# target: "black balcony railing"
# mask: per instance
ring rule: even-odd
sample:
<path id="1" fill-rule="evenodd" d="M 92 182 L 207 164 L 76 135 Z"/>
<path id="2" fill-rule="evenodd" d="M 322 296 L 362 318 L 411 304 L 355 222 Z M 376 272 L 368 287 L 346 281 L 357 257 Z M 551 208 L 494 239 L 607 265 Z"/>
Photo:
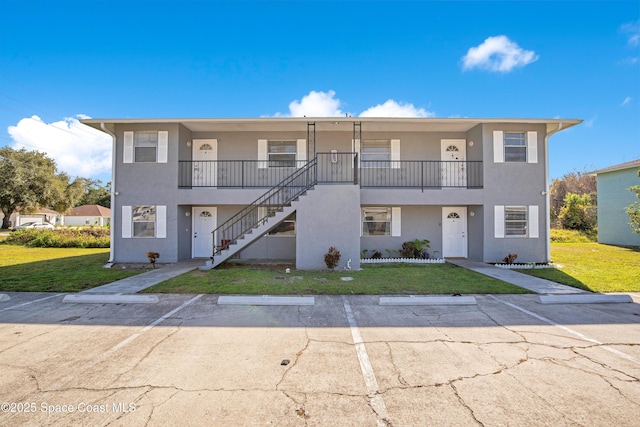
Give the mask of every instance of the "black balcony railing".
<path id="1" fill-rule="evenodd" d="M 419 188 L 423 189 L 434 188 L 482 188 L 483 184 L 482 178 L 483 176 L 482 161 L 369 161 L 361 160 L 360 165 L 360 186 L 366 188 L 378 188 L 382 187 L 403 188 Z"/>
<path id="2" fill-rule="evenodd" d="M 421 189 L 458 188 L 478 189 L 483 187 L 483 161 L 446 161 L 426 160 L 376 161 L 358 160 L 356 153 L 333 152 L 331 153 L 317 153 L 317 182 L 322 184 L 339 183 L 355 183 L 364 188 L 417 188 Z M 222 160 L 218 161 L 179 161 L 179 188 L 215 187 L 220 188 L 270 188 L 278 184 L 306 165 L 306 161 L 293 161 L 281 162 L 250 160 Z"/>

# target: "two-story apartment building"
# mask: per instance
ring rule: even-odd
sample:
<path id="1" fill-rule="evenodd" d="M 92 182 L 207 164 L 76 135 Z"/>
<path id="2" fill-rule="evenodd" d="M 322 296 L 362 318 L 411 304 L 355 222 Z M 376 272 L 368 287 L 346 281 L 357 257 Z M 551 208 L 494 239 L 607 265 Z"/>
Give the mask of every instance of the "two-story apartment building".
<path id="1" fill-rule="evenodd" d="M 431 253 L 444 258 L 466 258 L 488 262 L 501 260 L 509 253 L 518 253 L 518 262 L 549 262 L 548 139 L 552 134 L 577 124 L 579 120 L 547 119 L 510 119 L 344 118 L 178 119 L 88 119 L 81 122 L 105 132 L 113 137 L 112 226 L 111 262 L 144 262 L 147 250 L 159 252 L 164 263 L 213 256 L 215 266 L 232 256 L 259 259 L 294 259 L 299 269 L 324 269 L 323 256 L 332 245 L 343 253 L 339 267 L 359 268 L 361 251 L 399 250 L 404 240 L 427 239 L 431 242 Z"/>

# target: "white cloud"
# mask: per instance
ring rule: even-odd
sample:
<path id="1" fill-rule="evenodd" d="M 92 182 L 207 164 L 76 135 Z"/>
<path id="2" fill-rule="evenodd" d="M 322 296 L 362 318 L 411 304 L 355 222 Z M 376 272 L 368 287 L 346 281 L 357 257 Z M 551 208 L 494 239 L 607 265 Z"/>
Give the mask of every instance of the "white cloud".
<path id="1" fill-rule="evenodd" d="M 467 70 L 475 68 L 485 69 L 490 71 L 507 73 L 518 67 L 522 67 L 539 59 L 539 56 L 533 51 L 524 50 L 504 35 L 500 35 L 487 38 L 483 43 L 475 47 L 471 47 L 463 58 L 463 69 Z"/>
<path id="2" fill-rule="evenodd" d="M 303 97 L 300 101 L 296 100 L 292 101 L 289 105 L 290 116 L 295 117 L 336 117 L 345 115 L 340 109 L 341 101 L 335 97 L 335 93 L 332 89 L 327 92 L 312 91 L 307 95 Z"/>
<path id="3" fill-rule="evenodd" d="M 433 117 L 436 115 L 432 112 L 427 111 L 423 108 L 416 108 L 412 103 L 399 103 L 389 98 L 384 104 L 379 104 L 375 106 L 371 107 L 364 111 L 358 116 L 363 117 Z"/>
<path id="4" fill-rule="evenodd" d="M 37 116 L 32 117 L 21 119 L 16 126 L 8 126 L 8 131 L 14 142 L 11 146 L 16 149 L 24 148 L 28 150 L 35 150 L 46 153 L 48 157 L 54 159 L 59 171 L 63 171 L 73 177 L 78 176 L 86 178 L 98 178 L 100 174 L 111 172 L 111 138 L 104 133 L 82 124 L 75 118 L 66 118 L 60 121 L 47 124 Z M 84 115 L 77 115 L 81 118 L 89 118 Z"/>
<path id="5" fill-rule="evenodd" d="M 640 46 L 640 20 L 634 22 L 628 23 L 621 25 L 620 30 L 623 34 L 627 35 L 627 41 L 630 46 L 635 47 Z"/>
<path id="6" fill-rule="evenodd" d="M 335 91 L 331 90 L 327 92 L 317 91 L 313 90 L 299 100 L 294 100 L 289 105 L 289 114 L 276 113 L 274 117 L 336 117 L 353 116 L 353 114 L 342 111 L 342 101 L 336 97 Z M 422 108 L 418 108 L 410 103 L 398 102 L 392 99 L 390 99 L 385 102 L 368 108 L 358 115 L 361 117 L 434 117 L 435 114 Z"/>
<path id="7" fill-rule="evenodd" d="M 625 106 L 629 104 L 630 104 L 630 103 L 632 99 L 630 96 L 629 96 L 625 97 L 625 98 L 621 104 L 621 106 Z"/>

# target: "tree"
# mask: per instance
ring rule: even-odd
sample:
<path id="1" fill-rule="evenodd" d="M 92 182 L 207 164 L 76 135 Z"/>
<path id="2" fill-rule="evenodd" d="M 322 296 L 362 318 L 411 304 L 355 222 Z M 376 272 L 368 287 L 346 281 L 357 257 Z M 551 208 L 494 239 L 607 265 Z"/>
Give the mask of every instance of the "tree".
<path id="1" fill-rule="evenodd" d="M 24 212 L 34 211 L 43 206 L 52 206 L 57 202 L 60 196 L 60 181 L 56 174 L 56 167 L 55 162 L 44 154 L 36 151 L 16 150 L 9 147 L 2 147 L 0 151 L 0 208 L 4 214 L 2 228 L 8 228 L 10 216 L 19 209 Z"/>
<path id="2" fill-rule="evenodd" d="M 640 233 L 640 203 L 636 201 L 627 207 L 625 210 L 630 219 L 629 225 L 630 225 L 634 233 Z M 628 190 L 635 193 L 636 197 L 640 199 L 640 185 L 636 185 L 628 188 Z M 638 176 L 640 179 L 640 170 L 638 170 Z"/>
<path id="3" fill-rule="evenodd" d="M 590 230 L 595 223 L 591 198 L 589 194 L 580 195 L 572 193 L 567 193 L 564 200 L 564 204 L 560 211 L 558 218 L 563 228 L 577 230 Z"/>
<path id="4" fill-rule="evenodd" d="M 50 207 L 58 212 L 65 213 L 76 206 L 85 192 L 87 184 L 90 180 L 81 177 L 77 177 L 72 181 L 66 173 L 62 172 L 56 176 L 56 201 Z"/>
<path id="5" fill-rule="evenodd" d="M 87 183 L 84 194 L 77 205 L 99 205 L 105 207 L 110 208 L 111 196 L 111 183 L 109 182 L 104 186 L 102 186 L 100 181 L 96 180 L 87 180 Z"/>
<path id="6" fill-rule="evenodd" d="M 561 210 L 565 203 L 565 199 L 568 193 L 580 195 L 590 194 L 591 203 L 594 211 L 597 204 L 597 186 L 596 177 L 585 171 L 574 171 L 564 175 L 562 178 L 553 180 L 550 190 L 550 212 L 552 221 L 557 221 Z M 593 224 L 595 227 L 595 216 Z"/>

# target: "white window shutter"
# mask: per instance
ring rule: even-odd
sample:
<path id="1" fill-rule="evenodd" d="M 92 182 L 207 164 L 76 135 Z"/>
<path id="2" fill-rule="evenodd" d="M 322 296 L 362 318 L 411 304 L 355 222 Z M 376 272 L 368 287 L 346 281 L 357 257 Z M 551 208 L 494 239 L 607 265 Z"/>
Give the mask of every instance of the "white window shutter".
<path id="1" fill-rule="evenodd" d="M 528 238 L 539 238 L 539 207 L 536 205 L 529 206 L 528 219 Z"/>
<path id="2" fill-rule="evenodd" d="M 307 148 L 306 139 L 297 139 L 296 156 L 297 163 L 297 167 L 299 167 L 303 166 L 303 162 L 307 162 Z"/>
<path id="3" fill-rule="evenodd" d="M 123 163 L 133 163 L 133 154 L 134 136 L 134 132 L 130 131 L 124 131 L 124 142 L 123 159 Z"/>
<path id="4" fill-rule="evenodd" d="M 496 205 L 494 208 L 494 238 L 505 238 L 505 210 L 503 205 Z"/>
<path id="5" fill-rule="evenodd" d="M 494 163 L 504 163 L 504 131 L 493 131 L 493 139 L 494 159 Z"/>
<path id="6" fill-rule="evenodd" d="M 263 169 L 268 167 L 268 141 L 265 139 L 258 139 L 258 168 Z"/>
<path id="7" fill-rule="evenodd" d="M 391 224 L 391 236 L 392 236 L 396 237 L 401 236 L 401 208 L 399 207 L 392 207 Z"/>
<path id="8" fill-rule="evenodd" d="M 167 224 L 166 219 L 166 206 L 157 205 L 156 208 L 156 238 L 166 238 L 167 236 L 166 228 Z"/>
<path id="9" fill-rule="evenodd" d="M 132 206 L 122 206 L 122 238 L 132 238 Z"/>
<path id="10" fill-rule="evenodd" d="M 157 163 L 167 163 L 168 159 L 168 131 L 158 131 L 158 146 Z"/>
<path id="11" fill-rule="evenodd" d="M 537 135 L 537 131 L 528 131 L 527 134 L 527 163 L 538 163 L 538 152 L 537 148 L 538 146 Z"/>
<path id="12" fill-rule="evenodd" d="M 390 152 L 391 168 L 396 169 L 400 168 L 400 140 L 398 139 L 391 139 L 390 144 Z"/>

